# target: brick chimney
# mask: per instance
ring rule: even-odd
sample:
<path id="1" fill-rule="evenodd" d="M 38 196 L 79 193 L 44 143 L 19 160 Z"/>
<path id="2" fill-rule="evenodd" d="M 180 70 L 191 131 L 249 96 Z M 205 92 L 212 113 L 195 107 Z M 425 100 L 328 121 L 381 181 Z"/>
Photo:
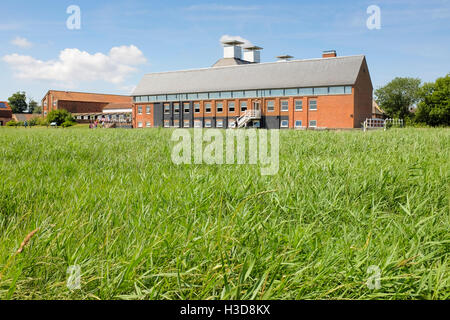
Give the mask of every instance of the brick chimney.
<path id="1" fill-rule="evenodd" d="M 335 50 L 331 50 L 327 51 L 323 51 L 322 59 L 323 58 L 332 58 L 337 57 L 337 54 Z"/>

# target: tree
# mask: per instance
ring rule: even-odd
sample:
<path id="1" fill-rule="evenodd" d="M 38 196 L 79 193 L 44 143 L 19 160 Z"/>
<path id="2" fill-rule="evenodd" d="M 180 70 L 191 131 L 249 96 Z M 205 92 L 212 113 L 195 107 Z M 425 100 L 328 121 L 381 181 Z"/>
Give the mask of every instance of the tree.
<path id="1" fill-rule="evenodd" d="M 450 126 L 450 73 L 443 77 L 437 79 L 435 83 L 426 83 L 421 89 L 419 94 L 421 101 L 419 104 L 415 120 L 417 122 L 425 123 L 431 126 L 437 126 L 441 125 Z"/>
<path id="2" fill-rule="evenodd" d="M 72 116 L 67 110 L 63 109 L 57 109 L 59 110 L 54 110 L 50 112 L 47 116 L 47 120 L 49 124 L 50 123 L 55 122 L 59 126 L 65 122 L 67 121 L 69 122 L 73 122 L 73 118 Z"/>
<path id="3" fill-rule="evenodd" d="M 37 102 L 32 99 L 31 98 L 28 104 L 28 113 L 30 113 L 31 114 L 36 112 L 37 111 L 38 111 L 39 106 Z"/>
<path id="4" fill-rule="evenodd" d="M 27 108 L 26 96 L 25 92 L 17 92 L 12 95 L 12 96 L 8 98 L 9 104 L 14 114 L 15 113 L 24 113 Z"/>
<path id="5" fill-rule="evenodd" d="M 386 113 L 389 118 L 397 117 L 403 119 L 410 115 L 409 108 L 418 102 L 421 80 L 416 78 L 401 78 L 397 77 L 385 86 L 380 88 L 375 91 L 375 99 L 380 106 Z"/>

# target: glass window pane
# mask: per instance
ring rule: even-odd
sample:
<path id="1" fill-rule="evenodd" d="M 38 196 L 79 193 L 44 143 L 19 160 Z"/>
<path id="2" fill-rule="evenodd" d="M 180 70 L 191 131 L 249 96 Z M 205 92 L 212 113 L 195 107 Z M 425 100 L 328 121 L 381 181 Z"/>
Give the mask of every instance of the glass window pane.
<path id="1" fill-rule="evenodd" d="M 298 89 L 285 89 L 285 95 L 287 96 L 298 95 Z"/>
<path id="2" fill-rule="evenodd" d="M 345 94 L 352 94 L 352 87 L 350 86 L 346 86 L 345 89 Z"/>
<path id="3" fill-rule="evenodd" d="M 300 88 L 299 91 L 299 95 L 313 95 L 313 89 L 311 88 Z"/>
<path id="4" fill-rule="evenodd" d="M 177 101 L 178 99 L 178 95 L 174 94 L 170 95 L 167 95 L 167 100 L 170 101 Z"/>
<path id="5" fill-rule="evenodd" d="M 188 94 L 187 97 L 188 95 L 188 100 L 197 100 L 198 98 L 198 94 L 196 93 L 192 93 L 194 94 Z"/>
<path id="6" fill-rule="evenodd" d="M 327 95 L 328 93 L 328 87 L 323 87 L 319 88 L 314 88 L 314 95 Z"/>
<path id="7" fill-rule="evenodd" d="M 337 87 L 330 87 L 329 90 L 329 94 L 345 94 L 345 87 L 341 86 Z"/>
<path id="8" fill-rule="evenodd" d="M 157 99 L 159 100 L 157 101 L 167 101 L 166 96 L 167 95 L 158 95 Z"/>
<path id="9" fill-rule="evenodd" d="M 232 98 L 232 92 L 221 92 L 221 98 L 227 99 Z"/>
<path id="10" fill-rule="evenodd" d="M 220 99 L 220 92 L 211 92 L 213 93 L 209 93 L 210 100 L 211 99 Z"/>
<path id="11" fill-rule="evenodd" d="M 284 96 L 284 90 L 282 89 L 272 89 L 271 92 L 271 96 Z"/>
<path id="12" fill-rule="evenodd" d="M 245 97 L 249 97 L 253 98 L 258 96 L 257 93 L 257 91 L 255 90 L 251 90 L 249 91 L 245 91 Z"/>
<path id="13" fill-rule="evenodd" d="M 149 96 L 149 102 L 155 102 L 156 100 L 156 96 Z"/>
<path id="14" fill-rule="evenodd" d="M 202 100 L 209 99 L 209 97 L 208 93 L 199 93 L 198 95 L 198 99 Z"/>
<path id="15" fill-rule="evenodd" d="M 234 91 L 233 93 L 233 97 L 236 98 L 243 98 L 245 97 L 244 92 L 245 91 Z"/>

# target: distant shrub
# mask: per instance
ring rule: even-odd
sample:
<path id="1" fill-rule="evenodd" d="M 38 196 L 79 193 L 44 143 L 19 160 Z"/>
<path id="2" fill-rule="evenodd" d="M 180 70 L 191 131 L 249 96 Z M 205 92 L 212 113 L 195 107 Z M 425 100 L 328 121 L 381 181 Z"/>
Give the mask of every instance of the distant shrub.
<path id="1" fill-rule="evenodd" d="M 73 126 L 75 123 L 72 121 L 66 121 L 60 125 L 64 128 L 65 128 Z"/>
<path id="2" fill-rule="evenodd" d="M 55 122 L 59 126 L 66 122 L 73 122 L 73 118 L 71 114 L 67 110 L 63 109 L 58 109 L 60 110 L 54 110 L 50 112 L 47 116 L 47 119 L 46 119 L 48 123 L 52 123 Z"/>
<path id="3" fill-rule="evenodd" d="M 12 120 L 8 122 L 7 121 L 6 126 L 11 127 L 17 127 L 19 123 L 17 121 L 13 120 Z"/>

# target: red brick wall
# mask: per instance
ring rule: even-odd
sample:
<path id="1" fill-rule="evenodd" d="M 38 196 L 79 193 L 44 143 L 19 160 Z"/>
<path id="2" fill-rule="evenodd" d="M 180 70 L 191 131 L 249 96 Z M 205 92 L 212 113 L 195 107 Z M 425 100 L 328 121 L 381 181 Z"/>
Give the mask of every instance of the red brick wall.
<path id="1" fill-rule="evenodd" d="M 372 118 L 373 89 L 373 87 L 368 67 L 365 58 L 363 62 L 355 85 L 354 92 L 354 111 L 355 115 L 354 122 L 354 127 L 359 128 L 366 118 Z"/>
<path id="2" fill-rule="evenodd" d="M 234 120 L 241 114 L 240 109 L 240 101 L 247 101 L 247 109 L 253 109 L 253 102 L 259 101 L 263 116 L 284 116 L 289 117 L 289 128 L 295 128 L 295 120 L 302 120 L 302 127 L 308 127 L 310 120 L 317 120 L 317 127 L 328 128 L 358 128 L 359 124 L 358 120 L 366 113 L 366 105 L 369 94 L 371 100 L 371 83 L 369 87 L 367 79 L 359 81 L 358 88 L 353 88 L 352 94 L 338 95 L 309 96 L 266 98 L 244 99 L 212 100 L 197 101 L 200 105 L 200 113 L 194 113 L 194 119 L 200 119 L 212 117 L 227 117 Z M 153 128 L 153 123 L 154 105 L 147 103 L 145 104 L 135 104 L 133 107 L 133 124 L 137 129 L 137 123 L 142 122 L 145 128 L 146 122 L 150 122 Z M 313 99 L 317 99 L 317 111 L 309 110 L 309 101 Z M 289 104 L 289 111 L 281 111 L 281 101 L 287 100 Z M 302 111 L 295 111 L 295 101 L 300 99 L 303 103 Z M 217 102 L 223 102 L 223 112 L 219 114 L 215 112 Z M 274 112 L 267 112 L 267 101 L 274 101 Z M 235 102 L 235 112 L 228 112 L 228 102 Z M 205 113 L 205 103 L 211 103 L 212 109 L 212 113 Z M 151 111 L 150 115 L 146 115 L 146 106 L 151 105 Z M 137 114 L 137 110 L 138 106 L 142 106 L 142 115 Z M 183 112 L 183 102 L 180 105 L 180 112 Z M 358 92 L 358 97 L 355 96 L 355 92 Z M 359 114 L 354 114 L 356 109 Z M 359 105 L 355 106 L 357 100 Z"/>

